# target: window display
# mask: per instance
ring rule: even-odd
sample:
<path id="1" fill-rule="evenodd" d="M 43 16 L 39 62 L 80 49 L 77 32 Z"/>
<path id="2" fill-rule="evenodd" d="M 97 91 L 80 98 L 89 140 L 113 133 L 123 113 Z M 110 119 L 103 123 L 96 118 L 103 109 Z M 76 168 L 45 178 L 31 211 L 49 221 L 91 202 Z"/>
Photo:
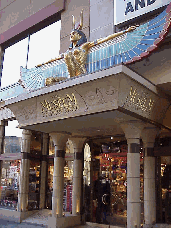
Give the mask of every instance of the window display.
<path id="1" fill-rule="evenodd" d="M 90 168 L 91 175 L 90 192 L 89 197 L 86 196 L 85 205 L 89 205 L 87 204 L 88 198 L 91 198 L 91 200 L 89 208 L 86 207 L 86 218 L 89 218 L 89 221 L 97 223 L 107 224 L 114 225 L 125 225 L 127 220 L 127 155 L 128 147 L 125 141 L 116 141 L 118 142 L 113 142 L 102 144 L 100 149 L 95 147 L 93 148 L 93 152 L 94 156 L 89 155 L 92 164 Z M 143 190 L 144 186 L 143 181 L 143 164 L 142 147 L 140 150 L 140 182 L 141 188 L 140 197 L 142 204 L 142 211 L 141 222 L 143 222 Z M 87 169 L 87 165 L 85 160 L 84 168 Z M 91 196 L 91 192 L 93 192 L 93 196 Z M 85 187 L 87 188 L 87 184 Z"/>
<path id="2" fill-rule="evenodd" d="M 66 212 L 71 212 L 72 210 L 72 187 L 73 169 L 73 161 L 65 161 L 64 172 L 64 186 L 63 203 L 63 211 Z M 48 184 L 47 189 L 46 204 L 46 208 L 48 209 L 52 209 L 52 202 L 53 184 L 53 178 L 54 166 L 53 159 L 51 160 L 49 160 L 48 169 Z"/>
<path id="3" fill-rule="evenodd" d="M 161 156 L 161 178 L 162 202 L 162 222 L 165 223 L 171 224 L 171 156 L 166 156 L 168 157 Z"/>
<path id="4" fill-rule="evenodd" d="M 28 204 L 28 210 L 32 210 L 37 209 L 39 208 L 39 204 L 40 198 L 39 200 L 40 194 L 39 196 L 40 188 L 40 161 L 38 160 L 31 160 L 30 162 L 29 179 L 29 187 Z"/>
<path id="5" fill-rule="evenodd" d="M 1 188 L 1 197 L 0 206 L 3 207 L 10 209 L 15 209 L 17 208 L 18 196 L 19 183 L 20 167 L 20 160 L 7 161 L 3 160 L 5 161 L 2 161 L 2 169 Z"/>

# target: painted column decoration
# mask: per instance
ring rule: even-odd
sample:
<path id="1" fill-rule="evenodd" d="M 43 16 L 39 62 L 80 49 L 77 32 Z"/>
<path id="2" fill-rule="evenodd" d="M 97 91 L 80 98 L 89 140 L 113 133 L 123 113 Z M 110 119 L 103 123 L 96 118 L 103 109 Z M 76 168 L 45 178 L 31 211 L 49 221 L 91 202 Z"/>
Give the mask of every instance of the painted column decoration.
<path id="1" fill-rule="evenodd" d="M 4 146 L 5 132 L 5 122 L 4 121 L 0 121 L 0 154 L 3 154 L 4 152 Z M 2 166 L 3 162 L 4 161 L 0 160 L 0 178 L 1 180 L 2 170 Z M 1 198 L 1 181 L 0 183 L 0 200 Z"/>
<path id="2" fill-rule="evenodd" d="M 73 173 L 73 183 L 72 200 L 72 214 L 74 215 L 78 215 L 80 214 L 81 202 L 81 187 L 83 171 L 83 154 L 82 150 L 83 146 L 84 143 L 86 138 L 80 138 L 76 137 L 74 138 L 70 138 L 71 142 L 72 141 L 74 149 L 74 156 Z"/>
<path id="3" fill-rule="evenodd" d="M 20 181 L 19 186 L 18 203 L 18 211 L 24 211 L 24 212 L 28 210 L 28 201 L 29 183 L 29 176 L 30 162 L 29 158 L 30 150 L 31 136 L 31 132 L 30 130 L 26 130 L 24 129 L 22 133 L 22 140 L 21 151 L 22 155 L 20 171 Z"/>
<path id="4" fill-rule="evenodd" d="M 156 223 L 156 201 L 155 182 L 155 159 L 153 150 L 154 146 L 155 138 L 157 134 L 159 131 L 159 129 L 152 126 L 153 127 L 148 127 L 144 128 L 142 132 L 142 136 L 144 151 L 144 216 L 145 224 L 142 226 L 146 228 L 153 226 L 152 225 Z"/>
<path id="5" fill-rule="evenodd" d="M 125 138 L 126 136 L 128 146 L 127 163 L 127 228 L 135 228 L 133 227 L 140 228 L 141 226 L 141 217 L 140 219 L 141 213 L 140 190 L 140 155 L 139 151 L 140 137 L 141 131 L 143 127 L 144 127 L 143 122 L 134 121 L 131 121 L 127 122 L 121 123 L 121 126 L 125 133 Z"/>
<path id="6" fill-rule="evenodd" d="M 45 208 L 45 198 L 46 182 L 46 176 L 47 160 L 47 156 L 49 149 L 48 147 L 49 143 L 48 144 L 49 140 L 49 135 L 47 133 L 43 133 L 42 138 L 43 142 L 42 143 L 42 155 L 41 170 L 41 174 L 40 191 L 40 201 L 39 208 L 41 209 Z"/>
<path id="7" fill-rule="evenodd" d="M 53 132 L 50 134 L 55 145 L 55 149 L 54 166 L 53 183 L 53 187 L 52 206 L 52 216 L 55 217 L 62 217 L 63 209 L 63 199 L 64 181 L 64 168 L 65 154 L 65 150 L 67 139 L 68 141 L 69 134 L 65 133 L 61 133 Z"/>

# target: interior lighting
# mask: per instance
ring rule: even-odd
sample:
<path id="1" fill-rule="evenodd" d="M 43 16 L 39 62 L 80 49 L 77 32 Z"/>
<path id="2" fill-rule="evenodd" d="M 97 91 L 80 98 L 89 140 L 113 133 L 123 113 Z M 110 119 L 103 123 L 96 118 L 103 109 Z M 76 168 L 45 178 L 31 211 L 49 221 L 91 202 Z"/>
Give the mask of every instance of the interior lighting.
<path id="1" fill-rule="evenodd" d="M 111 137 L 111 141 L 113 138 L 114 137 Z"/>

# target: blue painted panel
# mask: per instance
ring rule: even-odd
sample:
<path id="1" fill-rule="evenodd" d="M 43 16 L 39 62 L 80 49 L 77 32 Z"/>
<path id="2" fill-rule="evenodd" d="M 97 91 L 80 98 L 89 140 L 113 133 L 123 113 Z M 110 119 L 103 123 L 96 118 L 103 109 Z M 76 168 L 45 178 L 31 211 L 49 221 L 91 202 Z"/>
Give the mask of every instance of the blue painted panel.
<path id="1" fill-rule="evenodd" d="M 103 61 L 103 69 L 105 69 L 107 67 L 106 60 L 105 58 Z"/>
<path id="2" fill-rule="evenodd" d="M 108 58 L 107 57 L 107 47 L 105 47 L 104 50 L 104 59 Z"/>
<path id="3" fill-rule="evenodd" d="M 115 60 L 114 58 L 115 61 L 116 66 L 118 63 L 118 57 L 119 56 L 115 55 Z"/>
<path id="4" fill-rule="evenodd" d="M 160 20 L 164 17 L 166 16 L 166 11 L 164 10 L 163 12 L 153 19 L 148 22 L 149 24 L 149 26 L 155 23 Z"/>
<path id="5" fill-rule="evenodd" d="M 140 44 L 142 44 L 153 45 L 153 44 L 155 40 L 154 39 L 150 40 L 149 39 L 147 40 L 143 40 L 145 39 L 141 40 Z"/>
<path id="6" fill-rule="evenodd" d="M 146 35 L 142 38 L 145 39 L 157 39 L 159 37 L 160 33 L 161 32 L 154 34 L 150 35 Z"/>
<path id="7" fill-rule="evenodd" d="M 93 66 L 93 72 L 97 71 L 96 70 L 96 65 L 94 61 Z"/>
<path id="8" fill-rule="evenodd" d="M 89 65 L 91 64 L 86 64 L 86 69 L 88 74 L 89 72 Z"/>
<path id="9" fill-rule="evenodd" d="M 119 44 L 118 43 L 115 45 L 116 49 L 116 54 L 119 54 L 120 53 Z"/>
<path id="10" fill-rule="evenodd" d="M 99 61 L 100 59 L 100 51 L 98 49 L 96 52 L 96 61 Z"/>
<path id="11" fill-rule="evenodd" d="M 100 70 L 100 61 L 97 61 L 96 64 L 96 69 L 99 70 Z"/>
<path id="12" fill-rule="evenodd" d="M 137 55 L 142 55 L 140 54 L 144 52 L 144 51 L 139 49 L 136 47 L 132 49 L 136 54 L 137 52 Z"/>
<path id="13" fill-rule="evenodd" d="M 118 63 L 119 65 L 122 61 L 122 57 L 119 53 L 118 58 Z"/>
<path id="14" fill-rule="evenodd" d="M 110 58 L 107 58 L 106 63 L 107 61 L 107 67 L 110 67 Z"/>
<path id="15" fill-rule="evenodd" d="M 163 18 L 163 19 L 154 24 L 150 25 L 148 29 L 153 29 L 165 23 L 166 23 L 166 18 Z"/>
<path id="16" fill-rule="evenodd" d="M 89 72 L 92 73 L 92 63 L 90 63 L 90 67 Z"/>
<path id="17" fill-rule="evenodd" d="M 128 52 L 123 53 L 125 54 L 126 60 L 126 61 L 130 61 L 131 59 L 128 54 Z"/>
<path id="18" fill-rule="evenodd" d="M 123 63 L 127 61 L 127 60 L 124 54 L 126 53 L 122 53 L 122 61 Z"/>
<path id="19" fill-rule="evenodd" d="M 95 52 L 96 51 L 92 52 L 92 62 L 95 62 Z"/>
<path id="20" fill-rule="evenodd" d="M 109 55 L 112 56 L 113 54 L 113 45 L 109 46 Z"/>
<path id="21" fill-rule="evenodd" d="M 131 50 L 129 50 L 128 53 L 131 58 L 131 59 L 137 55 Z"/>
<path id="22" fill-rule="evenodd" d="M 159 32 L 163 30 L 163 25 L 160 26 L 154 29 L 150 30 L 147 31 L 146 34 L 154 34 Z"/>
<path id="23" fill-rule="evenodd" d="M 109 46 L 106 48 L 107 52 L 107 57 L 108 59 L 110 55 Z"/>
<path id="24" fill-rule="evenodd" d="M 115 62 L 114 56 L 113 56 L 109 59 L 111 59 L 111 66 L 113 66 Z"/>
<path id="25" fill-rule="evenodd" d="M 150 45 L 146 45 L 138 44 L 137 47 L 138 48 L 144 51 L 146 51 L 148 47 L 152 46 L 149 44 Z"/>
<path id="26" fill-rule="evenodd" d="M 89 56 L 89 62 L 92 62 L 92 53 L 90 53 Z"/>

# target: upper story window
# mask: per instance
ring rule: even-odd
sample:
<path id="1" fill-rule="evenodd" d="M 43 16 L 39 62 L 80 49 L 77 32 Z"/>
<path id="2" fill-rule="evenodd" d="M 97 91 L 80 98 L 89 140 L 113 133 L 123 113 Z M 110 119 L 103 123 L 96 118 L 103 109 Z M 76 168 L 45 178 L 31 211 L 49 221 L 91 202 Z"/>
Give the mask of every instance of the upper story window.
<path id="1" fill-rule="evenodd" d="M 52 58 L 56 58 L 59 54 L 60 44 L 60 35 L 61 21 L 58 21 L 46 27 L 35 33 L 30 35 L 29 50 L 28 57 L 28 61 L 26 64 L 28 45 L 28 38 L 26 38 L 5 49 L 2 76 L 1 82 L 1 86 L 4 87 L 12 84 L 16 82 L 20 79 L 20 66 L 31 68 L 41 63 L 46 62 Z"/>

